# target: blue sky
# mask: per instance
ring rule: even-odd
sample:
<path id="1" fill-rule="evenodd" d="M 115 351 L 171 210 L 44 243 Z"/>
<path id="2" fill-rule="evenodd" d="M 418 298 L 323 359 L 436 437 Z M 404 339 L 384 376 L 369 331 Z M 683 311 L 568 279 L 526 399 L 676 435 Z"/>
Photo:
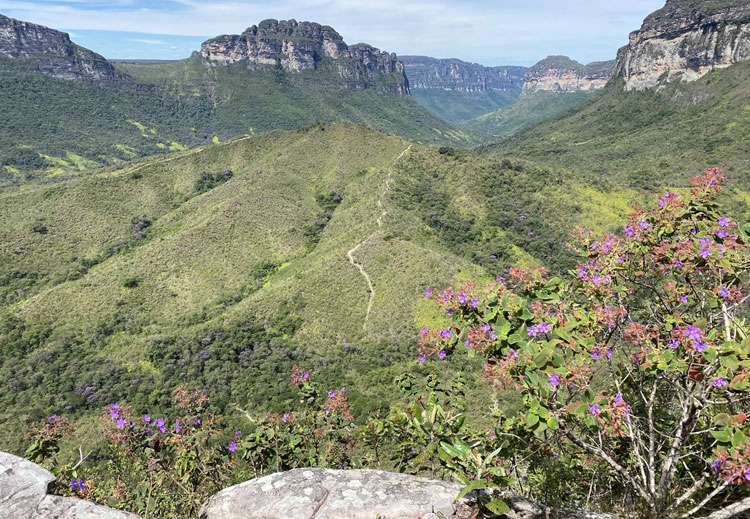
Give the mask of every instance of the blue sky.
<path id="1" fill-rule="evenodd" d="M 74 41 L 109 58 L 136 58 L 169 59 L 188 57 L 205 39 L 221 34 L 235 34 L 266 18 L 309 20 L 333 26 L 348 43 L 366 42 L 389 52 L 459 58 L 488 65 L 510 64 L 530 65 L 549 54 L 563 54 L 583 62 L 613 59 L 618 48 L 626 43 L 629 32 L 638 28 L 646 15 L 663 6 L 664 0 L 380 0 L 372 2 L 360 0 L 175 0 L 157 1 L 135 0 L 0 0 L 0 13 L 15 18 L 38 23 L 69 32 Z"/>

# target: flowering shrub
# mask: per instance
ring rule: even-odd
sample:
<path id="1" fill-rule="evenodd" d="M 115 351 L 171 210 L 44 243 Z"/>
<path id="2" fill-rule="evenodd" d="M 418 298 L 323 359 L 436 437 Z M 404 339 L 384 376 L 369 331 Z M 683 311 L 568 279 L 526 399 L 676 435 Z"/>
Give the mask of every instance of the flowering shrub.
<path id="1" fill-rule="evenodd" d="M 570 279 L 550 278 L 544 269 L 511 268 L 507 278 L 499 277 L 486 289 L 469 282 L 456 290 L 449 288 L 437 294 L 425 292 L 454 319 L 451 327 L 441 330 L 422 330 L 418 360 L 449 357 L 463 351 L 486 358 L 483 376 L 496 388 L 513 388 L 524 400 L 519 412 L 507 415 L 515 434 L 556 461 L 560 454 L 600 466 L 623 504 L 637 500 L 650 517 L 690 517 L 711 506 L 715 498 L 726 496 L 731 486 L 750 482 L 750 428 L 743 411 L 750 397 L 750 339 L 741 312 L 747 313 L 749 254 L 746 235 L 737 222 L 720 213 L 716 200 L 726 176 L 715 168 L 692 180 L 692 189 L 685 196 L 667 192 L 651 210 L 636 205 L 621 234 L 598 237 L 576 229 L 572 248 L 581 258 Z"/>

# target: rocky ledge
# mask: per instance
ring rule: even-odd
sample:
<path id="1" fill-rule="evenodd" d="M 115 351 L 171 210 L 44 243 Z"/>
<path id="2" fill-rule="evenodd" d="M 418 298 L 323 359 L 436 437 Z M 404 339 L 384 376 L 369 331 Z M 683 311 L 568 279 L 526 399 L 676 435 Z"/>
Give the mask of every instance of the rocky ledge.
<path id="1" fill-rule="evenodd" d="M 50 472 L 35 464 L 13 455 L 0 452 L 0 519 L 125 519 L 138 519 L 135 515 L 111 509 L 80 499 L 48 495 L 48 488 L 55 478 Z"/>
<path id="2" fill-rule="evenodd" d="M 611 77 L 614 64 L 614 61 L 598 62 L 593 62 L 587 65 L 582 64 L 565 56 L 548 56 L 527 70 L 524 79 L 523 93 L 527 94 L 540 91 L 563 92 L 567 93 L 582 92 L 590 92 L 603 88 Z"/>
<path id="3" fill-rule="evenodd" d="M 300 72 L 328 68 L 335 70 L 343 81 L 345 88 L 356 89 L 374 86 L 402 96 L 410 92 L 403 65 L 393 53 L 383 52 L 367 44 L 347 45 L 333 28 L 310 22 L 298 22 L 294 20 L 265 20 L 257 25 L 253 25 L 239 35 L 222 35 L 202 43 L 200 54 L 208 64 L 215 65 L 243 62 L 248 68 L 261 70 L 277 67 L 289 72 Z"/>
<path id="4" fill-rule="evenodd" d="M 614 73 L 625 81 L 625 90 L 641 90 L 658 86 L 673 80 L 694 81 L 714 69 L 727 67 L 737 62 L 750 60 L 750 0 L 739 0 L 728 2 L 713 0 L 667 0 L 665 7 L 647 17 L 640 30 L 630 33 L 628 44 L 619 50 Z"/>
<path id="5" fill-rule="evenodd" d="M 0 15 L 0 70 L 40 73 L 57 78 L 72 80 L 110 80 L 121 79 L 122 75 L 102 56 L 75 44 L 71 41 L 68 34 L 43 26 L 10 18 Z"/>

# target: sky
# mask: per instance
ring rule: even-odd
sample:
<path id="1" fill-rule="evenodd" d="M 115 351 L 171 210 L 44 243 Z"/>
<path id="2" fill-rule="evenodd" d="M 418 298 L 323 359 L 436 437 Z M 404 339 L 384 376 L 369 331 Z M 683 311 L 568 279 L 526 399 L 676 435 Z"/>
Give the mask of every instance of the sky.
<path id="1" fill-rule="evenodd" d="M 664 0 L 376 0 L 163 0 L 0 0 L 0 14 L 70 32 L 72 40 L 111 59 L 179 59 L 187 57 L 207 39 L 222 34 L 239 34 L 246 28 L 268 18 L 305 20 L 333 26 L 349 44 L 363 42 L 399 55 L 424 55 L 443 58 L 453 57 L 486 65 L 531 65 L 550 54 L 565 55 L 584 63 L 615 58 L 617 49 L 626 43 L 629 32 L 638 29 L 646 15 L 663 6 Z"/>

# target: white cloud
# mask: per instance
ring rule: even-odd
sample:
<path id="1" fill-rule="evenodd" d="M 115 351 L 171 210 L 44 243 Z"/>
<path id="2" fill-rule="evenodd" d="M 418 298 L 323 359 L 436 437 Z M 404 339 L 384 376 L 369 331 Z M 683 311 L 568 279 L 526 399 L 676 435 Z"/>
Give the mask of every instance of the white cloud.
<path id="1" fill-rule="evenodd" d="M 148 39 L 144 39 L 132 38 L 134 39 L 129 39 L 129 41 L 146 44 L 149 45 L 167 45 L 167 42 L 163 41 L 164 40 Z"/>

